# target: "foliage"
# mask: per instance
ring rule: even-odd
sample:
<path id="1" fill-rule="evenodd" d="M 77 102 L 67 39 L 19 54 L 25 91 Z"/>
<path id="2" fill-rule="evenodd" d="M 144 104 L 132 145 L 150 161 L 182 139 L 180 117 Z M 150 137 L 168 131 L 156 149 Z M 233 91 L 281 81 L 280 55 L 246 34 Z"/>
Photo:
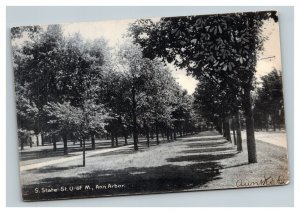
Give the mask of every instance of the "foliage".
<path id="1" fill-rule="evenodd" d="M 211 82 L 215 82 L 214 85 L 219 85 L 222 92 L 236 94 L 238 98 L 230 99 L 234 101 L 229 106 L 235 106 L 238 102 L 235 100 L 240 100 L 246 119 L 247 138 L 249 163 L 257 163 L 256 154 L 251 94 L 252 89 L 258 51 L 262 50 L 263 41 L 266 39 L 261 36 L 261 29 L 264 20 L 272 18 L 274 21 L 278 21 L 277 15 L 274 10 L 269 12 L 242 13 L 200 16 L 190 16 L 166 18 L 162 18 L 156 23 L 150 20 L 138 20 L 130 26 L 131 35 L 135 42 L 142 46 L 144 56 L 152 59 L 156 57 L 162 58 L 164 62 L 172 63 L 176 66 L 182 69 L 186 69 L 188 73 L 199 79 L 203 76 L 209 77 Z"/>
<path id="2" fill-rule="evenodd" d="M 284 106 L 283 102 L 282 83 L 282 76 L 280 71 L 274 69 L 273 71 L 266 75 L 261 78 L 261 83 L 257 86 L 259 86 L 257 90 L 257 95 L 254 106 L 254 110 L 255 114 L 254 115 L 256 119 L 256 127 L 259 128 L 265 127 L 264 128 L 268 129 L 269 121 L 269 117 L 270 115 L 274 127 L 279 126 L 284 123 Z"/>

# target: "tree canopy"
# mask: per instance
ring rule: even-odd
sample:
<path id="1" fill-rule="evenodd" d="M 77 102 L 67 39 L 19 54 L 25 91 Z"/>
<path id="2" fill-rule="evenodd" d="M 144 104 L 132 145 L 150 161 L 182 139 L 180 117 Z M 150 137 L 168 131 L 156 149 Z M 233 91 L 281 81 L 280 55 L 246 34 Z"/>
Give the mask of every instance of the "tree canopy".
<path id="1" fill-rule="evenodd" d="M 142 46 L 144 56 L 152 59 L 156 57 L 160 58 L 165 62 L 172 63 L 176 66 L 182 69 L 186 69 L 189 74 L 200 80 L 205 75 L 210 81 L 221 87 L 219 91 L 224 91 L 228 90 L 227 95 L 232 93 L 238 96 L 234 99 L 229 99 L 237 103 L 236 100 L 240 100 L 246 116 L 247 134 L 247 140 L 249 155 L 249 162 L 253 163 L 257 162 L 254 134 L 254 126 L 252 108 L 251 92 L 254 88 L 253 83 L 257 58 L 257 54 L 263 47 L 263 42 L 266 38 L 262 37 L 261 30 L 264 20 L 272 18 L 276 23 L 278 20 L 277 15 L 275 11 L 267 12 L 241 13 L 200 16 L 190 16 L 166 18 L 161 18 L 157 23 L 150 20 L 139 20 L 132 24 L 130 30 L 134 41 Z"/>

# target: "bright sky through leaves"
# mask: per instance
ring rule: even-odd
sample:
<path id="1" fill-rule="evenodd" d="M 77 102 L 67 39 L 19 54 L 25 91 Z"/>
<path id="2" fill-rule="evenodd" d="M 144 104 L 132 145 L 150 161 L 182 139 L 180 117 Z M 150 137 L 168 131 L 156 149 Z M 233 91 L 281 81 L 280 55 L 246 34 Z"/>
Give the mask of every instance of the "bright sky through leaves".
<path id="1" fill-rule="evenodd" d="M 102 37 L 108 41 L 109 46 L 114 47 L 120 44 L 125 40 L 124 36 L 129 24 L 134 22 L 136 20 L 130 19 L 132 20 L 118 20 L 112 21 L 90 22 L 71 23 L 62 25 L 63 30 L 65 35 L 71 35 L 78 32 L 86 39 L 94 39 Z M 272 20 L 269 20 L 264 23 L 263 28 L 263 35 L 270 37 L 264 44 L 264 51 L 260 55 L 261 60 L 257 61 L 257 71 L 256 76 L 259 78 L 264 75 L 272 71 L 273 68 L 277 68 L 275 69 L 281 70 L 280 43 L 279 26 L 280 25 Z M 174 76 L 179 84 L 191 94 L 194 92 L 197 82 L 194 78 L 190 76 L 186 76 L 186 72 L 183 70 L 176 69 L 171 65 L 168 66 L 172 71 L 173 76 Z M 153 21 L 159 20 L 159 18 L 154 18 Z"/>

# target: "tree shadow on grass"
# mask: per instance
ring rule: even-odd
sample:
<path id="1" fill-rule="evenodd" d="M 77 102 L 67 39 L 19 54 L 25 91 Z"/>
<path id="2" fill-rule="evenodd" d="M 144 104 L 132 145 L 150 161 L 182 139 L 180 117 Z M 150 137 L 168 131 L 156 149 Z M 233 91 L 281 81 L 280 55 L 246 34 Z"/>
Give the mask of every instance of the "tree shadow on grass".
<path id="1" fill-rule="evenodd" d="M 83 166 L 81 165 L 72 165 L 74 166 L 62 167 L 49 166 L 45 168 L 41 168 L 32 170 L 32 174 L 46 173 L 59 172 L 65 172 L 63 171 L 79 168 Z"/>
<path id="2" fill-rule="evenodd" d="M 20 155 L 20 161 L 25 161 L 29 160 L 46 158 L 57 157 L 61 156 L 62 157 L 67 157 L 72 156 L 71 153 L 82 151 L 82 147 L 68 147 L 68 155 L 64 155 L 64 149 L 62 148 L 57 148 L 56 152 L 55 150 L 54 152 L 53 149 L 37 150 L 38 151 L 21 152 Z M 90 148 L 85 149 L 88 151 L 92 149 Z"/>
<path id="3" fill-rule="evenodd" d="M 203 147 L 201 148 L 208 147 L 216 147 L 221 146 L 227 144 L 232 144 L 228 141 L 221 141 L 223 142 L 219 142 L 203 143 L 187 143 L 186 145 L 190 148 L 198 148 L 196 147 L 200 148 Z"/>
<path id="4" fill-rule="evenodd" d="M 243 166 L 249 165 L 249 163 L 245 162 L 246 163 L 242 163 L 234 165 L 224 167 L 224 169 L 233 168 Z"/>
<path id="5" fill-rule="evenodd" d="M 192 142 L 199 141 L 197 142 L 201 141 L 199 142 L 206 141 L 204 142 L 219 140 L 224 139 L 224 138 L 220 136 L 221 137 L 207 138 L 201 138 L 195 137 L 197 138 L 191 138 L 183 139 L 183 142 L 187 143 L 188 142 Z"/>
<path id="6" fill-rule="evenodd" d="M 57 157 L 61 156 L 62 157 L 68 157 L 72 156 L 72 153 L 79 152 L 83 150 L 83 148 L 79 146 L 79 141 L 75 144 L 71 143 L 73 142 L 68 142 L 68 155 L 64 155 L 64 148 L 62 147 L 57 147 L 56 151 L 54 151 L 52 147 L 48 146 L 50 147 L 47 149 L 36 150 L 32 150 L 24 152 L 20 152 L 19 157 L 20 155 L 20 161 L 26 161 L 28 160 L 39 159 Z M 133 142 L 129 140 L 127 145 L 122 141 L 119 141 L 119 142 L 118 146 L 111 147 L 111 142 L 109 141 L 100 141 L 102 142 L 98 142 L 97 141 L 95 150 L 117 148 L 133 144 Z M 139 145 L 139 151 L 142 151 L 148 148 L 145 140 L 140 140 Z M 86 142 L 86 152 L 93 151 L 93 150 L 90 142 Z M 156 142 L 154 141 L 150 141 L 150 143 L 151 147 L 156 146 L 157 146 Z M 133 150 L 133 148 L 128 146 L 128 150 Z M 112 152 L 108 152 L 109 154 L 113 154 Z M 160 142 L 164 142 L 166 141 L 162 141 Z"/>
<path id="7" fill-rule="evenodd" d="M 68 145 L 68 155 L 64 155 L 64 148 L 62 147 L 58 147 L 55 152 L 52 148 L 47 149 L 43 149 L 34 151 L 20 152 L 20 161 L 25 161 L 29 160 L 46 158 L 57 157 L 61 156 L 62 157 L 68 157 L 72 156 L 72 153 L 79 152 L 83 150 L 84 149 L 78 145 L 80 144 L 75 144 L 77 145 Z M 96 144 L 96 146 L 95 150 L 98 150 L 110 148 L 116 148 L 118 147 L 111 147 L 111 143 L 109 142 L 101 142 L 103 143 Z M 86 151 L 88 152 L 93 150 L 91 146 L 91 144 L 86 144 Z M 126 145 L 124 144 L 119 144 L 118 148 Z"/>
<path id="8" fill-rule="evenodd" d="M 203 131 L 199 133 L 196 135 L 201 136 L 213 136 L 220 135 L 221 136 L 219 132 L 215 131 Z"/>
<path id="9" fill-rule="evenodd" d="M 199 153 L 215 152 L 224 151 L 233 151 L 235 150 L 234 147 L 208 147 L 204 149 L 203 148 L 201 149 L 191 149 L 182 151 L 182 153 L 188 154 Z"/>
<path id="10" fill-rule="evenodd" d="M 217 162 L 202 162 L 200 163 L 190 164 L 186 166 L 180 166 L 171 164 L 157 167 L 148 167 L 138 168 L 132 167 L 120 170 L 100 170 L 82 174 L 78 177 L 70 177 L 66 178 L 60 177 L 47 178 L 42 180 L 39 184 L 27 185 L 23 185 L 23 196 L 24 200 L 43 200 L 69 198 L 104 196 L 114 195 L 135 194 L 160 193 L 165 192 L 172 192 L 193 189 L 191 188 L 196 188 L 208 182 L 219 178 L 220 170 L 222 168 Z M 79 185 L 89 185 L 93 190 L 68 191 L 47 193 L 34 193 L 35 188 L 49 187 L 56 188 L 75 186 Z M 115 184 L 125 187 L 119 188 L 109 188 L 103 189 L 104 186 L 108 187 L 109 183 L 111 185 Z M 96 189 L 96 185 L 103 186 L 101 189 Z"/>
<path id="11" fill-rule="evenodd" d="M 195 162 L 212 161 L 210 162 L 215 161 L 230 158 L 236 155 L 236 153 L 231 153 L 227 154 L 227 153 L 225 154 L 218 154 L 212 155 L 214 154 L 209 154 L 191 155 L 180 156 L 173 158 L 168 158 L 167 161 L 170 162 L 182 162 L 186 161 L 191 162 Z"/>
<path id="12" fill-rule="evenodd" d="M 219 160 L 233 157 L 236 153 L 227 154 L 221 153 L 215 155 L 209 154 L 204 154 L 195 149 L 182 151 L 186 154 L 189 153 L 198 153 L 195 155 L 183 155 L 166 159 L 169 162 L 175 163 L 156 167 L 144 167 L 140 168 L 132 167 L 116 170 L 99 170 L 83 173 L 76 176 L 62 177 L 52 177 L 41 180 L 39 184 L 23 185 L 22 191 L 24 200 L 45 200 L 71 198 L 89 197 L 118 195 L 141 194 L 171 192 L 182 191 L 196 189 L 210 181 L 222 178 L 219 176 L 222 167 L 218 161 Z M 229 142 L 225 141 L 223 142 L 201 143 L 187 143 L 188 148 L 203 148 L 214 149 L 215 152 L 222 151 L 220 145 L 224 144 Z M 79 190 L 58 190 L 58 192 L 40 193 L 35 193 L 35 189 L 48 188 L 53 188 L 57 189 L 73 187 L 82 186 Z M 116 155 L 135 153 L 128 149 L 116 151 Z M 187 162 L 187 166 L 174 165 L 179 162 Z M 46 173 L 59 170 L 53 168 L 53 170 L 46 169 L 44 172 Z M 70 167 L 60 168 L 59 171 L 70 169 Z M 114 187 L 115 184 L 123 187 Z M 97 189 L 96 185 L 102 186 Z M 115 154 L 113 153 L 106 153 L 109 155 Z M 88 185 L 88 189 L 84 188 Z"/>

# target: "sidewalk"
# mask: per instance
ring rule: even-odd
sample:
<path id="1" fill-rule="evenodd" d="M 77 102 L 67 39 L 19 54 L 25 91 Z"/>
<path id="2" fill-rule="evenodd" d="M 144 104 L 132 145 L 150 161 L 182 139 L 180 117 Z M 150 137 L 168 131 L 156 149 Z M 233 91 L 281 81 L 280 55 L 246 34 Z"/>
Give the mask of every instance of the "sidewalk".
<path id="1" fill-rule="evenodd" d="M 262 131 L 257 131 L 259 132 L 255 132 L 255 139 L 260 141 L 263 142 L 278 146 L 280 147 L 287 148 L 287 137 L 286 132 L 280 131 L 282 132 L 278 132 L 268 131 L 270 132 Z M 243 140 L 246 140 L 246 131 L 244 130 L 242 131 L 241 132 L 242 136 L 241 134 Z M 231 136 L 233 141 L 233 133 L 231 130 Z"/>

